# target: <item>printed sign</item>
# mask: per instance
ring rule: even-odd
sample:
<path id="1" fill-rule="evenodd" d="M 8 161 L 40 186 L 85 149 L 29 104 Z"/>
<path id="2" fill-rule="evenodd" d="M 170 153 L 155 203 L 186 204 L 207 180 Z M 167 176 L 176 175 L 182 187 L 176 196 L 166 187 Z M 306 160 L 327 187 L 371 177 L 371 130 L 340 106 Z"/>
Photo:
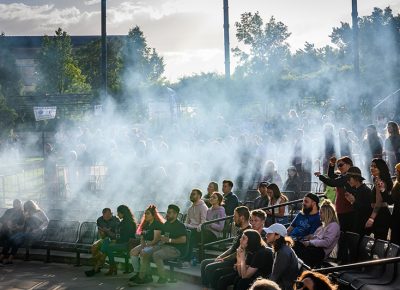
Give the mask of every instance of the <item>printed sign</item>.
<path id="1" fill-rule="evenodd" d="M 56 114 L 57 107 L 55 106 L 51 106 L 53 107 L 34 107 L 34 113 L 36 121 L 44 120 L 53 119 L 55 118 Z"/>

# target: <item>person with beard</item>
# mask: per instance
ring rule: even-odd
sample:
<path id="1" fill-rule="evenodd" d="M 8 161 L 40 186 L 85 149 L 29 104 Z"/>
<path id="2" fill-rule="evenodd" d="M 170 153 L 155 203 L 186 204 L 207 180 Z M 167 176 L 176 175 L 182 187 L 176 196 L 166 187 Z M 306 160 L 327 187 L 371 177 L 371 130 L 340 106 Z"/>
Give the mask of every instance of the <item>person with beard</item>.
<path id="1" fill-rule="evenodd" d="M 316 194 L 312 193 L 307 193 L 303 199 L 302 210 L 297 214 L 295 218 L 290 225 L 287 231 L 289 236 L 296 240 L 301 240 L 306 238 L 310 238 L 321 224 L 320 220 L 319 207 L 319 198 Z"/>
<path id="2" fill-rule="evenodd" d="M 294 250 L 299 258 L 303 260 L 307 265 L 313 268 L 320 266 L 325 258 L 327 258 L 339 241 L 340 233 L 340 229 L 336 212 L 334 207 L 330 200 L 324 200 L 320 209 L 320 215 L 322 224 L 309 239 L 304 239 L 300 241 L 295 241 Z"/>
<path id="3" fill-rule="evenodd" d="M 192 189 L 190 196 L 190 200 L 193 204 L 189 207 L 184 226 L 191 231 L 191 234 L 189 250 L 189 254 L 186 258 L 190 260 L 192 258 L 194 245 L 196 247 L 198 240 L 198 232 L 201 228 L 201 224 L 206 221 L 207 212 L 208 208 L 205 202 L 201 199 L 202 193 L 200 189 Z M 189 267 L 187 260 L 184 266 Z"/>
<path id="4" fill-rule="evenodd" d="M 256 209 L 264 208 L 268 206 L 269 202 L 269 196 L 268 198 L 267 188 L 269 184 L 266 182 L 261 182 L 258 187 L 258 190 L 260 194 L 260 196 L 255 199 L 254 202 L 253 208 Z"/>
<path id="5" fill-rule="evenodd" d="M 235 273 L 233 268 L 236 261 L 236 252 L 240 245 L 240 239 L 244 231 L 251 228 L 249 221 L 250 213 L 247 207 L 243 206 L 238 206 L 234 211 L 234 221 L 235 225 L 239 228 L 236 235 L 230 248 L 216 258 L 214 259 L 206 259 L 202 261 L 201 266 L 201 275 L 202 283 L 207 290 L 210 287 L 214 289 L 226 289 L 226 287 L 232 283 L 232 279 Z M 220 279 L 223 277 L 224 275 L 224 279 Z M 228 275 L 231 274 L 232 276 Z"/>
<path id="6" fill-rule="evenodd" d="M 164 260 L 180 257 L 185 250 L 186 238 L 186 229 L 184 224 L 177 219 L 180 210 L 178 206 L 170 203 L 167 210 L 166 221 L 163 226 L 160 240 L 162 245 L 154 246 L 152 253 L 142 253 L 141 258 L 141 270 L 137 278 L 132 281 L 137 284 L 143 284 L 151 282 L 145 279 L 146 272 L 142 271 L 142 266 L 144 270 L 150 268 L 150 261 L 152 258 L 155 264 L 156 264 L 159 277 L 158 284 L 165 284 L 167 281 L 164 265 Z"/>
<path id="7" fill-rule="evenodd" d="M 348 183 L 352 189 L 352 193 L 346 192 L 345 197 L 351 204 L 355 212 L 355 219 L 353 228 L 355 232 L 359 234 L 360 236 L 364 236 L 366 233 L 365 225 L 372 212 L 371 204 L 372 192 L 370 188 L 363 183 L 364 178 L 362 177 L 361 170 L 357 167 L 350 167 L 346 174 L 348 179 Z"/>

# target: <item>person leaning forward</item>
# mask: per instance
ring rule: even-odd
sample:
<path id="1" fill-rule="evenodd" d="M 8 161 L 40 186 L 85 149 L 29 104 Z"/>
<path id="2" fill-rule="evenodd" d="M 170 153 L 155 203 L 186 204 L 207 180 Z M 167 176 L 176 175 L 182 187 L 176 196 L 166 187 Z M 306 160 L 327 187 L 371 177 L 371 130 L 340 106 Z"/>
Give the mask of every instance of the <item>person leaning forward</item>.
<path id="1" fill-rule="evenodd" d="M 115 240 L 116 229 L 120 221 L 117 217 L 113 216 L 112 212 L 110 208 L 104 208 L 102 212 L 102 216 L 97 219 L 97 223 L 98 231 L 100 239 L 94 242 L 91 248 L 91 252 L 94 264 L 93 270 L 85 271 L 85 273 L 88 277 L 92 276 L 100 272 L 100 269 L 104 264 L 106 256 L 100 251 L 102 244 L 104 239 L 108 237 Z"/>

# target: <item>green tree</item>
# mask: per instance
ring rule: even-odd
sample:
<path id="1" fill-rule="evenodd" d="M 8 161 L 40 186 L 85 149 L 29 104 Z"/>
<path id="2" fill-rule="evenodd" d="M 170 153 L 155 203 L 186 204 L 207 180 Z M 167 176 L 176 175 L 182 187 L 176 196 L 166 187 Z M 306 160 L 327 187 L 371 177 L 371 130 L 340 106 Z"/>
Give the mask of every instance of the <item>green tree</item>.
<path id="1" fill-rule="evenodd" d="M 18 116 L 14 109 L 13 109 L 7 106 L 6 99 L 2 94 L 1 91 L 1 86 L 0 89 L 0 130 L 4 132 L 4 130 L 13 128 L 17 119 Z"/>
<path id="2" fill-rule="evenodd" d="M 241 14 L 241 20 L 235 24 L 237 30 L 236 35 L 238 41 L 244 45 L 245 49 L 237 47 L 233 49 L 234 55 L 239 58 L 240 65 L 245 69 L 241 71 L 246 74 L 281 74 L 285 69 L 287 60 L 290 53 L 287 39 L 292 34 L 288 32 L 288 27 L 283 23 L 278 21 L 273 17 L 265 24 L 258 12 L 254 13 L 249 12 Z"/>
<path id="3" fill-rule="evenodd" d="M 130 89 L 136 89 L 141 86 L 159 81 L 161 78 L 165 67 L 163 58 L 159 56 L 155 49 L 148 46 L 145 36 L 138 26 L 133 27 L 135 28 L 130 29 L 128 35 L 125 46 L 123 61 L 125 76 Z"/>
<path id="4" fill-rule="evenodd" d="M 7 46 L 5 42 L 5 34 L 2 32 L 0 35 L 0 91 L 5 97 L 16 96 L 21 94 L 22 90 L 22 81 L 20 73 L 17 68 L 16 63 L 16 59 Z"/>
<path id="5" fill-rule="evenodd" d="M 38 91 L 46 93 L 57 93 L 61 94 L 66 93 L 79 93 L 88 92 L 90 89 L 90 85 L 86 82 L 86 78 L 82 73 L 75 60 L 72 51 L 72 46 L 70 36 L 59 27 L 55 32 L 55 36 L 50 37 L 46 35 L 44 37 L 39 59 L 40 79 Z"/>
<path id="6" fill-rule="evenodd" d="M 76 53 L 79 66 L 81 69 L 83 74 L 87 76 L 87 81 L 93 90 L 97 90 L 101 89 L 101 84 L 102 80 L 101 75 L 101 39 L 93 41 L 81 48 Z M 121 93 L 122 54 L 122 40 L 118 38 L 107 38 L 107 82 L 108 92 L 115 94 Z"/>

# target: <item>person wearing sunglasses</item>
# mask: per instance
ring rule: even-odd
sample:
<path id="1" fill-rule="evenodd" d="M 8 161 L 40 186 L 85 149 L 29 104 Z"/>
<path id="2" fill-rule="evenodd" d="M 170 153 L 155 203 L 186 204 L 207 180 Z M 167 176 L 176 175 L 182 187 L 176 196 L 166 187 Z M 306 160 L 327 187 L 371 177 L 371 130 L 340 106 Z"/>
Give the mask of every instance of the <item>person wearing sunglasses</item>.
<path id="1" fill-rule="evenodd" d="M 354 221 L 354 210 L 350 202 L 346 198 L 345 192 L 352 192 L 351 187 L 347 184 L 348 178 L 346 174 L 349 168 L 353 166 L 353 161 L 347 156 L 339 158 L 336 162 L 335 156 L 330 159 L 328 171 L 328 177 L 324 176 L 319 172 L 315 172 L 314 175 L 319 178 L 320 181 L 327 185 L 332 187 L 336 187 L 336 194 L 335 205 L 340 225 L 341 231 L 354 231 L 353 227 Z M 336 163 L 339 174 L 334 173 L 335 165 Z"/>
<path id="2" fill-rule="evenodd" d="M 296 288 L 294 289 L 301 290 L 337 290 L 338 288 L 337 286 L 331 283 L 327 276 L 317 272 L 306 271 L 305 270 L 296 282 Z"/>

